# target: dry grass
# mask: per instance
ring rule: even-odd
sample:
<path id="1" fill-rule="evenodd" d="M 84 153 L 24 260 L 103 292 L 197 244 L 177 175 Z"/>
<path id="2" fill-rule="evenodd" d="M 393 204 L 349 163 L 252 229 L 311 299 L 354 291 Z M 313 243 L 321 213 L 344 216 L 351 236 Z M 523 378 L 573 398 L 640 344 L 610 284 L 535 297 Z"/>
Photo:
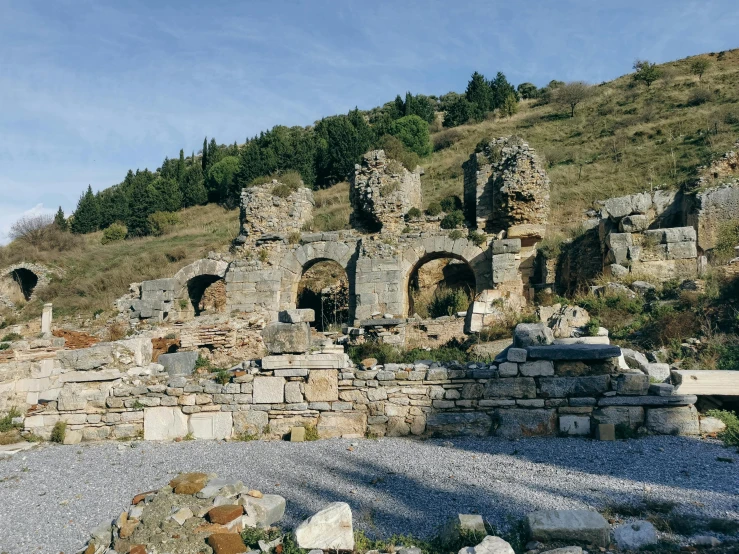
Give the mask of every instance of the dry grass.
<path id="1" fill-rule="evenodd" d="M 37 317 L 40 313 L 43 302 L 54 302 L 55 315 L 90 314 L 96 311 L 111 309 L 114 300 L 126 292 L 130 283 L 169 276 L 188 263 L 207 255 L 209 251 L 226 251 L 238 233 L 238 210 L 226 210 L 216 205 L 190 207 L 181 213 L 181 222 L 164 237 L 149 237 L 115 242 L 104 245 L 100 244 L 101 232 L 85 235 L 74 249 L 63 252 L 34 249 L 15 242 L 0 250 L 0 266 L 22 260 L 30 260 L 61 269 L 64 276 L 53 280 L 49 286 L 40 290 L 33 300 L 23 307 L 21 318 Z"/>

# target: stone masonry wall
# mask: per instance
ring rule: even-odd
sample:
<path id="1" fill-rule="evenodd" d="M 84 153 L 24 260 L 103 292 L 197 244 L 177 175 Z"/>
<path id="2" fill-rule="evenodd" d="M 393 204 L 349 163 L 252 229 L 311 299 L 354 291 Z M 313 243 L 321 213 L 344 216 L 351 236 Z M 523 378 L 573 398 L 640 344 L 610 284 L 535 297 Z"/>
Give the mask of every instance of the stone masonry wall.
<path id="1" fill-rule="evenodd" d="M 363 157 L 361 164 L 357 164 L 350 185 L 350 201 L 353 210 L 351 220 L 353 227 L 371 229 L 379 225 L 383 233 L 399 234 L 406 225 L 405 217 L 409 210 L 414 207 L 420 209 L 422 205 L 420 173 L 407 171 L 399 162 L 386 158 L 384 150 L 377 150 L 366 153 Z"/>
<path id="2" fill-rule="evenodd" d="M 333 347 L 315 353 L 272 355 L 232 368 L 229 382 L 221 385 L 208 376 L 169 374 L 160 365 L 147 363 L 147 350 L 138 347 L 139 360 L 134 352 L 112 344 L 64 353 L 46 363 L 57 376 L 53 389 L 40 390 L 39 403 L 25 418 L 25 430 L 48 438 L 56 421 L 66 421 L 69 442 L 142 436 L 148 440 L 165 440 L 191 436 L 202 439 L 221 439 L 244 435 L 282 437 L 294 427 L 315 425 L 321 438 L 342 437 L 420 435 L 493 435 L 507 438 L 558 434 L 589 436 L 598 423 L 611 423 L 654 433 L 698 434 L 698 419 L 694 396 L 673 394 L 671 384 L 651 385 L 645 373 L 622 373 L 617 360 L 621 349 L 606 345 L 560 345 L 508 348 L 493 363 L 443 364 L 419 361 L 413 364 L 364 365 L 357 367 Z"/>

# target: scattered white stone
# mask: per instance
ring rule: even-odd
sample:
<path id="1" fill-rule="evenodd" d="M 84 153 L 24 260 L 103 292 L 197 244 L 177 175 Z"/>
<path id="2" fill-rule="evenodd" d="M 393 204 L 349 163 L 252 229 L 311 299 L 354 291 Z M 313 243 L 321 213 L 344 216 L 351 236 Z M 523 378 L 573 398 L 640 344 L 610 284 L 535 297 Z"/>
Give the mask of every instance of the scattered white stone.
<path id="1" fill-rule="evenodd" d="M 619 548 L 623 550 L 638 550 L 645 546 L 657 543 L 658 539 L 656 530 L 650 522 L 642 520 L 637 520 L 617 527 L 614 532 L 616 542 Z"/>
<path id="2" fill-rule="evenodd" d="M 180 509 L 170 517 L 175 521 L 181 526 L 190 518 L 194 515 L 192 511 L 187 507 L 185 507 Z"/>
<path id="3" fill-rule="evenodd" d="M 533 512 L 527 516 L 528 525 L 532 539 L 546 543 L 556 541 L 569 541 L 593 544 L 604 547 L 608 545 L 610 534 L 610 527 L 607 521 L 598 512 L 587 510 L 550 510 Z"/>
<path id="4" fill-rule="evenodd" d="M 308 549 L 337 550 L 354 550 L 354 544 L 352 514 L 349 505 L 343 502 L 334 502 L 315 514 L 300 524 L 295 531 L 295 537 L 299 548 Z"/>
<path id="5" fill-rule="evenodd" d="M 700 546 L 716 547 L 722 545 L 721 541 L 716 538 L 712 536 L 703 535 L 701 536 L 696 536 L 692 538 L 693 545 Z"/>
<path id="6" fill-rule="evenodd" d="M 510 544 L 500 537 L 487 535 L 476 547 L 466 547 L 461 549 L 458 554 L 516 554 Z"/>

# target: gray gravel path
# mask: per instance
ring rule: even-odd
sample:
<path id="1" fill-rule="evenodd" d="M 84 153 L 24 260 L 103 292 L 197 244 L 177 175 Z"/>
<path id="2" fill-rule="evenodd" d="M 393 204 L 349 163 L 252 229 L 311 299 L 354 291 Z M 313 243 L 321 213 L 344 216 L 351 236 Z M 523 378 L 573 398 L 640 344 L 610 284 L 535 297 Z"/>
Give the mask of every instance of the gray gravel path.
<path id="1" fill-rule="evenodd" d="M 504 441 L 497 439 L 459 439 L 450 441 L 391 439 L 357 441 L 353 450 L 347 450 L 352 441 L 336 440 L 297 444 L 282 442 L 223 443 L 203 441 L 172 443 L 106 443 L 78 446 L 45 445 L 0 462 L 0 554 L 73 553 L 83 545 L 90 529 L 120 513 L 136 493 L 164 486 L 171 477 L 182 471 L 205 471 L 242 480 L 247 486 L 287 497 L 286 525 L 291 526 L 330 501 L 346 501 L 352 506 L 356 525 L 377 536 L 403 532 L 429 537 L 446 518 L 456 513 L 481 513 L 489 522 L 501 526 L 536 509 L 602 507 L 612 502 L 638 501 L 645 496 L 679 502 L 682 511 L 716 517 L 739 518 L 739 454 L 714 442 L 663 436 L 613 443 L 561 438 Z M 716 457 L 732 457 L 737 463 L 718 462 Z"/>

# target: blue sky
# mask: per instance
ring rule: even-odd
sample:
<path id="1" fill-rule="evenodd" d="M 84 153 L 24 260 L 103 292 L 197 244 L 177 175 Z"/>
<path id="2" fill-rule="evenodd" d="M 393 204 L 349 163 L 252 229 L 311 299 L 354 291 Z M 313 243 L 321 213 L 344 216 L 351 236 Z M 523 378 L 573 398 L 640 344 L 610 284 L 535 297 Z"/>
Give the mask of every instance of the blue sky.
<path id="1" fill-rule="evenodd" d="M 379 105 L 405 92 L 436 94 L 462 90 L 475 69 L 491 77 L 502 70 L 514 85 L 527 80 L 542 86 L 552 79 L 600 82 L 630 72 L 635 57 L 663 62 L 699 53 L 738 47 L 739 10 L 734 0 L 620 0 L 436 1 L 231 1 L 0 0 L 0 135 L 5 146 L 0 150 L 0 244 L 10 224 L 25 213 L 55 211 L 60 204 L 68 215 L 89 183 L 95 191 L 120 182 L 129 168 L 157 168 L 164 157 L 200 149 L 205 135 L 230 144 L 278 124 L 308 125 L 323 116 Z"/>

